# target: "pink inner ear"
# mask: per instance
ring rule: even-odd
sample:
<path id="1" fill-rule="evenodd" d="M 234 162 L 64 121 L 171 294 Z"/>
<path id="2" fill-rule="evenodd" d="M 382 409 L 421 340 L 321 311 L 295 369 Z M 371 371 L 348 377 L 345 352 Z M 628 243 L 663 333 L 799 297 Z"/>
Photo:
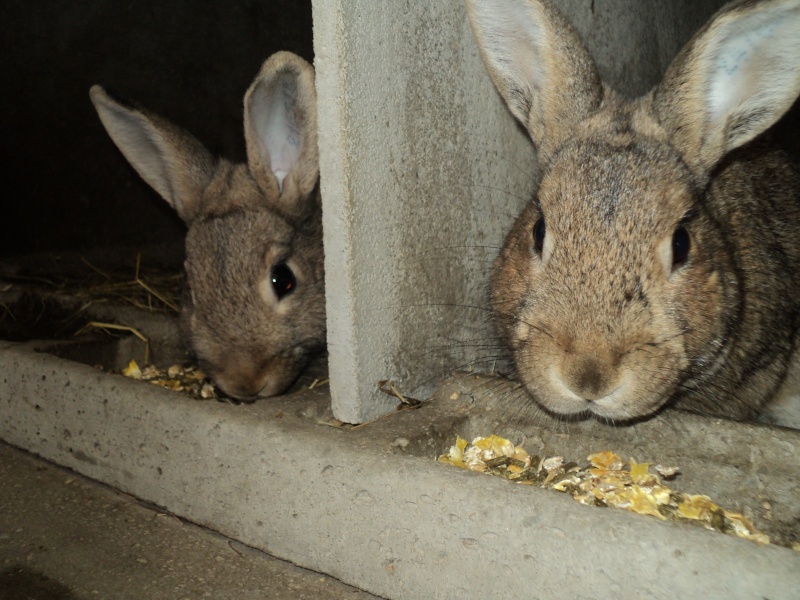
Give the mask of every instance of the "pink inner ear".
<path id="1" fill-rule="evenodd" d="M 794 62 L 800 49 L 800 29 L 797 6 L 756 11 L 744 17 L 722 25 L 717 31 L 712 31 L 711 43 L 704 59 L 708 62 L 705 70 L 707 79 L 706 112 L 709 128 L 718 130 L 726 128 L 732 119 L 755 115 L 759 116 L 744 131 L 728 141 L 728 150 L 749 140 L 774 122 L 793 102 L 798 90 L 798 78 Z"/>
<path id="2" fill-rule="evenodd" d="M 270 155 L 270 167 L 278 182 L 279 190 L 283 192 L 283 181 L 290 171 L 292 167 L 296 162 L 299 155 L 299 148 L 290 146 L 292 145 L 285 143 L 277 150 L 268 150 Z"/>
<path id="3" fill-rule="evenodd" d="M 759 29 L 746 30 L 731 34 L 716 49 L 718 54 L 712 64 L 708 103 L 710 121 L 715 122 L 723 118 L 756 91 L 757 74 L 753 72 L 754 68 L 760 66 L 754 58 L 760 45 L 768 41 L 774 31 L 774 26 L 768 23 L 766 27 L 762 25 Z"/>
<path id="4" fill-rule="evenodd" d="M 299 159 L 300 153 L 300 136 L 294 118 L 293 105 L 285 105 L 276 108 L 274 105 L 281 102 L 275 102 L 268 121 L 263 136 L 264 142 L 270 158 L 270 167 L 278 182 L 280 190 L 283 191 L 283 181 Z"/>
<path id="5" fill-rule="evenodd" d="M 476 23 L 483 35 L 483 43 L 489 68 L 495 70 L 505 81 L 512 82 L 511 89 L 534 90 L 541 90 L 545 83 L 546 76 L 544 63 L 543 50 L 546 46 L 546 31 L 540 10 L 537 6 L 518 3 L 506 2 L 491 6 L 477 3 L 473 4 L 473 13 Z M 516 114 L 524 123 L 529 115 Z"/>
<path id="6" fill-rule="evenodd" d="M 258 86 L 251 99 L 251 115 L 258 140 L 259 151 L 263 154 L 262 158 L 268 158 L 270 169 L 276 177 L 280 190 L 283 191 L 283 181 L 297 163 L 301 153 L 301 136 L 295 115 L 297 90 L 295 76 L 290 73 L 284 73 L 269 83 Z"/>

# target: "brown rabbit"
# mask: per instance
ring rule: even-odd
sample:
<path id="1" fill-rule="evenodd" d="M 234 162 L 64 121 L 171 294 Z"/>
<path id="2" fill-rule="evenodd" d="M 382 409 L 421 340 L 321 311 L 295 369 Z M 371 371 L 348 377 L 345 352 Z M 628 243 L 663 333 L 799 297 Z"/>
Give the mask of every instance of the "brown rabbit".
<path id="1" fill-rule="evenodd" d="M 188 286 L 184 298 L 181 319 L 185 337 L 203 368 L 226 394 L 243 400 L 282 393 L 325 342 L 324 282 L 321 212 L 318 184 L 317 114 L 313 67 L 289 52 L 279 52 L 266 61 L 244 97 L 244 119 L 248 164 L 234 165 L 223 159 L 216 160 L 194 137 L 154 114 L 111 98 L 100 86 L 91 87 L 90 97 L 109 135 L 138 173 L 176 210 L 188 226 L 185 266 Z"/>
<path id="2" fill-rule="evenodd" d="M 752 417 L 770 402 L 789 403 L 798 398 L 785 382 L 796 349 L 800 322 L 800 179 L 787 158 L 761 135 L 786 112 L 800 92 L 800 0 L 741 0 L 726 5 L 680 52 L 657 87 L 640 99 L 626 101 L 600 81 L 595 65 L 576 32 L 549 0 L 467 0 L 469 16 L 489 74 L 512 112 L 526 127 L 537 148 L 541 177 L 536 195 L 517 219 L 494 266 L 491 285 L 492 308 L 526 390 L 541 406 L 558 415 L 592 414 L 614 422 L 645 418 L 669 403 L 701 412 L 736 418 Z"/>

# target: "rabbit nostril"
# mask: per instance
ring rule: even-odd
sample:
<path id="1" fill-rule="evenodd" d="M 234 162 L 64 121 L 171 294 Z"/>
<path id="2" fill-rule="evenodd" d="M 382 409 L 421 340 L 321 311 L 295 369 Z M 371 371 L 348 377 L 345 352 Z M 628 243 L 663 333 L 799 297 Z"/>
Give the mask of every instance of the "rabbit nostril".
<path id="1" fill-rule="evenodd" d="M 562 373 L 562 382 L 571 393 L 587 402 L 591 402 L 606 397 L 618 387 L 616 371 L 613 365 L 607 360 L 591 356 L 583 356 L 565 364 Z"/>
<path id="2" fill-rule="evenodd" d="M 581 393 L 585 397 L 589 396 L 593 397 L 597 396 L 605 386 L 605 379 L 599 366 L 595 361 L 587 360 L 581 367 L 576 375 L 576 379 L 575 383 L 577 388 Z"/>

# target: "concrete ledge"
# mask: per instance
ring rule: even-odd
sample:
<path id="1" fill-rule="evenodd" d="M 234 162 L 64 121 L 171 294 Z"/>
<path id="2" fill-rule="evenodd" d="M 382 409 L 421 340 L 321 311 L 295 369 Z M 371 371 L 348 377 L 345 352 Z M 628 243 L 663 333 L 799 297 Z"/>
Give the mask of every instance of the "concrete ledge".
<path id="1" fill-rule="evenodd" d="M 800 430 L 774 427 L 756 423 L 743 423 L 678 411 L 665 411 L 656 418 L 628 426 L 611 426 L 592 420 L 569 423 L 552 418 L 531 401 L 516 382 L 495 378 L 460 374 L 441 380 L 434 397 L 440 402 L 456 394 L 462 398 L 469 416 L 458 430 L 467 439 L 492 432 L 513 440 L 524 440 L 527 450 L 544 455 L 563 455 L 569 460 L 581 460 L 597 450 L 611 449 L 625 458 L 633 457 L 639 462 L 652 462 L 681 467 L 680 477 L 670 482 L 670 487 L 681 492 L 710 495 L 717 502 L 728 509 L 740 511 L 750 518 L 775 541 L 787 545 L 800 540 L 800 502 L 796 494 L 800 486 Z"/>
<path id="2" fill-rule="evenodd" d="M 800 554 L 778 547 L 765 547 L 693 527 L 660 522 L 624 512 L 583 507 L 561 494 L 520 486 L 436 464 L 432 459 L 458 430 L 465 436 L 491 413 L 476 396 L 499 392 L 474 377 L 456 378 L 442 384 L 438 397 L 421 410 L 402 412 L 360 429 L 335 429 L 317 424 L 330 415 L 328 393 L 313 390 L 245 407 L 194 401 L 161 389 L 33 351 L 30 345 L 0 343 L 0 438 L 280 557 L 331 575 L 373 593 L 393 598 L 454 598 L 475 597 L 540 598 L 675 597 L 791 598 L 800 587 Z M 795 432 L 777 432 L 775 443 L 796 454 L 798 446 Z M 509 397 L 502 387 L 496 398 Z"/>

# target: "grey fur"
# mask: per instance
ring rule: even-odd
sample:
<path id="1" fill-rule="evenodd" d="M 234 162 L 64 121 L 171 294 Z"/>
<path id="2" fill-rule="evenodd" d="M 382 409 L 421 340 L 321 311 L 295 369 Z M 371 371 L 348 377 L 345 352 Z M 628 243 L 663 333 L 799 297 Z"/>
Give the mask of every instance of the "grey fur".
<path id="1" fill-rule="evenodd" d="M 185 338 L 205 370 L 225 393 L 242 400 L 281 394 L 296 378 L 312 356 L 325 347 L 324 278 L 314 76 L 312 66 L 289 52 L 280 52 L 267 59 L 245 96 L 245 132 L 249 163 L 236 165 L 213 158 L 194 137 L 156 115 L 114 100 L 100 86 L 93 86 L 89 94 L 109 135 L 141 176 L 172 205 L 188 226 L 185 265 L 188 286 L 183 301 L 181 320 Z M 273 267 L 285 263 L 296 279 L 296 288 L 279 298 L 270 280 Z"/>

